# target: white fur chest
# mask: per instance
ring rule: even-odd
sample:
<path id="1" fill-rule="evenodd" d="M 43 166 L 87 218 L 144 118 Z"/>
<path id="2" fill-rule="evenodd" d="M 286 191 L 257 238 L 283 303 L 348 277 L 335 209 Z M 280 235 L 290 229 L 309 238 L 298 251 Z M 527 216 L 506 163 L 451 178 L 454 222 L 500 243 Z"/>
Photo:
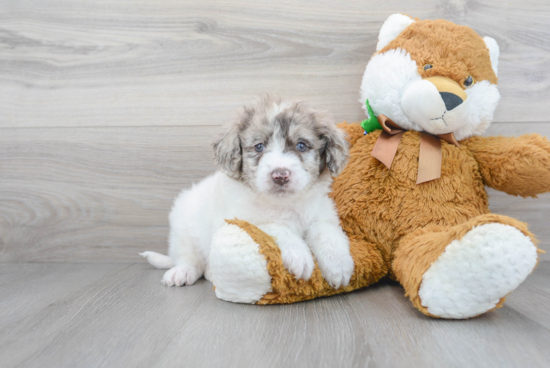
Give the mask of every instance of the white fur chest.
<path id="1" fill-rule="evenodd" d="M 276 223 L 283 224 L 292 228 L 299 233 L 303 235 L 307 230 L 315 215 L 319 210 L 319 196 L 325 196 L 328 201 L 328 183 L 311 188 L 307 193 L 295 195 L 291 197 L 274 197 L 258 195 L 241 183 L 226 177 L 221 180 L 224 206 L 225 218 L 236 218 L 247 221 L 257 226 L 272 223 Z"/>

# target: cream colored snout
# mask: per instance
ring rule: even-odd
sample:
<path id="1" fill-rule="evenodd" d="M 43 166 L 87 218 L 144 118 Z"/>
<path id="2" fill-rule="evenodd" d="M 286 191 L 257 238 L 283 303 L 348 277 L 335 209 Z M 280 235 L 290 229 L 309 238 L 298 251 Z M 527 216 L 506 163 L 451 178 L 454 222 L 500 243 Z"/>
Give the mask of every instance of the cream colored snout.
<path id="1" fill-rule="evenodd" d="M 426 131 L 433 134 L 444 134 L 452 132 L 458 128 L 464 123 L 461 120 L 456 118 L 460 113 L 461 108 L 468 97 L 465 91 L 460 87 L 458 83 L 448 78 L 439 76 L 435 76 L 416 81 L 410 84 L 403 94 L 402 105 L 403 110 L 410 119 Z"/>
<path id="2" fill-rule="evenodd" d="M 433 84 L 436 88 L 440 95 L 446 107 L 447 111 L 450 111 L 461 104 L 467 99 L 467 95 L 457 82 L 448 78 L 439 76 L 436 76 L 423 79 Z"/>

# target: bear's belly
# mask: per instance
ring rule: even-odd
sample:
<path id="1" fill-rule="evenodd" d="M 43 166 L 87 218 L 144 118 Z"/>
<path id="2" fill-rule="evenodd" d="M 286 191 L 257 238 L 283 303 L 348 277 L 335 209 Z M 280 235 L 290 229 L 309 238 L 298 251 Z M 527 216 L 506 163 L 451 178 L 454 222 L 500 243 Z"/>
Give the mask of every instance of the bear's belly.
<path id="1" fill-rule="evenodd" d="M 382 248 L 386 254 L 390 254 L 401 237 L 419 228 L 432 224 L 451 226 L 464 222 L 468 219 L 489 212 L 487 196 L 477 163 L 465 147 L 458 148 L 442 141 L 442 171 L 439 179 L 420 184 L 416 184 L 420 138 L 417 132 L 406 132 L 402 138 L 391 168 L 387 168 L 370 154 L 380 131 L 376 131 L 358 140 L 350 151 L 350 161 L 344 170 L 334 181 L 332 196 L 338 209 L 343 227 L 350 237 L 365 240 Z"/>

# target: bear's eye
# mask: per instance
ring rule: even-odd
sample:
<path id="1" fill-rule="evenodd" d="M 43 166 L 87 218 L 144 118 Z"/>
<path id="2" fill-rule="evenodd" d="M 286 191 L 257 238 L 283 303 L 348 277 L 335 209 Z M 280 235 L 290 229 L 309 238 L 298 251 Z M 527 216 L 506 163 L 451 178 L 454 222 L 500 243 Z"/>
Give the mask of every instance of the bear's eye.
<path id="1" fill-rule="evenodd" d="M 431 64 L 426 64 L 423 66 L 423 70 L 426 71 L 429 69 L 433 68 L 433 65 Z"/>
<path id="2" fill-rule="evenodd" d="M 260 143 L 254 146 L 256 152 L 260 153 L 263 152 L 265 147 L 263 143 Z"/>
<path id="3" fill-rule="evenodd" d="M 471 86 L 474 82 L 474 80 L 472 76 L 468 76 L 465 80 L 463 84 L 464 84 L 465 87 L 467 87 Z"/>

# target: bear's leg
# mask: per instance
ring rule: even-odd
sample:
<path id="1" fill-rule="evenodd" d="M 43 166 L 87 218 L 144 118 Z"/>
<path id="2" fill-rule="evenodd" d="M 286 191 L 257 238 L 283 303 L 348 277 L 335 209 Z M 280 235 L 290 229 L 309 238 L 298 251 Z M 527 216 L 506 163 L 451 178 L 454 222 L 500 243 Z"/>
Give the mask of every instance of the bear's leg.
<path id="1" fill-rule="evenodd" d="M 239 303 L 255 303 L 272 290 L 271 283 L 271 277 L 267 269 L 267 260 L 259 251 L 258 240 L 253 236 L 240 227 L 238 223 L 225 223 L 217 230 L 212 241 L 207 269 L 205 277 L 214 284 L 216 296 L 224 300 Z M 265 234 L 265 238 L 259 241 L 271 241 Z M 259 236 L 262 232 L 257 229 Z"/>
<path id="2" fill-rule="evenodd" d="M 506 296 L 522 283 L 535 267 L 538 259 L 535 237 L 527 230 L 526 224 L 505 216 L 486 214 L 474 218 L 463 224 L 451 227 L 443 227 L 431 225 L 405 236 L 400 242 L 393 259 L 392 268 L 397 279 L 404 287 L 407 295 L 417 309 L 429 316 L 454 319 L 461 319 L 474 317 L 501 306 Z"/>
<path id="3" fill-rule="evenodd" d="M 212 242 L 206 277 L 214 284 L 217 298 L 233 302 L 264 304 L 281 304 L 297 302 L 350 291 L 367 286 L 377 281 L 389 271 L 377 247 L 360 240 L 350 240 L 350 251 L 355 263 L 355 269 L 348 286 L 334 289 L 324 280 L 317 263 L 309 281 L 298 279 L 284 268 L 280 250 L 274 239 L 255 226 L 241 220 L 230 220 L 217 231 Z"/>

